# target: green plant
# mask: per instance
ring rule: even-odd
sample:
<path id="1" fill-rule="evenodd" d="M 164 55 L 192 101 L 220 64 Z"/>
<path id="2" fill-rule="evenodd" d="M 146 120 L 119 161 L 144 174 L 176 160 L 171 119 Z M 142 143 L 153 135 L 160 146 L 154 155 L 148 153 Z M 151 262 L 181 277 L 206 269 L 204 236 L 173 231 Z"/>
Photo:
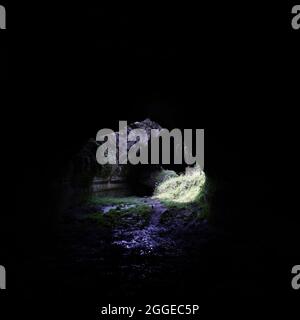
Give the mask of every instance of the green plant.
<path id="1" fill-rule="evenodd" d="M 190 217 L 195 217 L 203 219 L 209 217 L 210 207 L 210 197 L 213 191 L 212 184 L 206 177 L 204 172 L 197 166 L 187 172 L 176 177 L 171 177 L 157 186 L 154 197 L 158 199 L 170 209 L 169 218 L 187 209 L 190 213 Z"/>
<path id="2" fill-rule="evenodd" d="M 150 217 L 151 211 L 151 207 L 143 202 L 142 199 L 134 197 L 115 198 L 111 197 L 100 197 L 94 196 L 88 200 L 91 206 L 95 205 L 106 206 L 117 206 L 104 214 L 101 210 L 89 215 L 88 218 L 94 221 L 99 225 L 106 227 L 114 227 L 119 225 L 123 225 L 123 226 L 131 224 L 138 223 L 145 225 L 148 223 Z M 129 205 L 132 207 L 125 207 Z"/>
<path id="3" fill-rule="evenodd" d="M 196 167 L 187 173 L 175 177 L 171 177 L 167 179 L 158 185 L 155 191 L 155 198 L 156 198 L 170 204 L 180 205 L 195 202 L 201 193 L 204 187 L 206 179 L 203 171 L 198 167 Z"/>

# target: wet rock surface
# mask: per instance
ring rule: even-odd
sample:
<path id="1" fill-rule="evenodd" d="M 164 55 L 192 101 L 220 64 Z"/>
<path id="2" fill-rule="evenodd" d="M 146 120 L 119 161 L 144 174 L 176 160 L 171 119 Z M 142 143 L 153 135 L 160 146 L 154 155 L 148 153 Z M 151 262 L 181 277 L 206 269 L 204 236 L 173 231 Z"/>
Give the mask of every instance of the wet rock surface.
<path id="1" fill-rule="evenodd" d="M 158 201 L 150 198 L 146 198 L 143 202 L 150 206 L 152 211 L 149 223 L 147 226 L 141 229 L 133 225 L 132 228 L 126 229 L 120 228 L 116 228 L 113 234 L 114 240 L 113 244 L 115 244 L 125 249 L 130 250 L 134 250 L 138 254 L 142 255 L 161 254 L 163 251 L 175 249 L 176 246 L 174 240 L 167 234 L 167 230 L 160 222 L 161 217 L 168 209 Z M 127 254 L 131 253 L 129 251 Z"/>

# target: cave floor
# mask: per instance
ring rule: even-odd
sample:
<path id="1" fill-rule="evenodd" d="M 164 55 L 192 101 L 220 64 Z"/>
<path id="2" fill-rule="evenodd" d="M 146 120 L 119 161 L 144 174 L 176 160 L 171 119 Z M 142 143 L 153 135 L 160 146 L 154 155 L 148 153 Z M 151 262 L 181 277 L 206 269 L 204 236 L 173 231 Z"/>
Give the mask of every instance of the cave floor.
<path id="1" fill-rule="evenodd" d="M 241 283 L 235 280 L 238 274 L 242 274 L 250 269 L 253 274 L 261 267 L 257 260 L 258 251 L 245 243 L 237 242 L 228 234 L 209 225 L 206 220 L 198 219 L 198 215 L 186 209 L 170 209 L 157 200 L 149 197 L 119 199 L 113 203 L 103 201 L 90 203 L 84 206 L 70 210 L 63 220 L 57 238 L 57 245 L 52 257 L 48 257 L 47 266 L 48 270 L 59 282 L 62 290 L 82 289 L 86 292 L 101 291 L 101 296 L 106 298 L 137 297 L 143 297 L 154 291 L 156 295 L 186 296 L 187 291 L 200 290 L 205 295 L 212 295 L 233 286 L 237 291 L 242 291 Z M 251 281 L 250 285 L 256 293 L 263 288 L 256 288 L 257 281 Z M 227 277 L 215 277 L 219 272 L 220 265 Z M 110 206 L 109 210 L 104 209 Z"/>
<path id="2" fill-rule="evenodd" d="M 160 287 L 174 286 L 174 279 L 176 279 L 176 287 L 179 283 L 178 273 L 183 273 L 182 269 L 187 267 L 186 259 L 191 260 L 193 256 L 200 247 L 204 248 L 208 242 L 213 242 L 216 234 L 205 220 L 199 220 L 187 210 L 169 209 L 159 201 L 150 197 L 133 197 L 111 203 L 110 200 L 97 202 L 71 210 L 64 219 L 60 233 L 59 250 L 60 270 L 64 270 L 68 276 L 63 279 L 66 287 L 72 286 L 76 277 L 76 286 L 91 287 L 107 284 L 108 295 L 134 294 L 145 286 L 152 286 L 156 283 Z M 168 277 L 161 276 L 167 273 Z"/>

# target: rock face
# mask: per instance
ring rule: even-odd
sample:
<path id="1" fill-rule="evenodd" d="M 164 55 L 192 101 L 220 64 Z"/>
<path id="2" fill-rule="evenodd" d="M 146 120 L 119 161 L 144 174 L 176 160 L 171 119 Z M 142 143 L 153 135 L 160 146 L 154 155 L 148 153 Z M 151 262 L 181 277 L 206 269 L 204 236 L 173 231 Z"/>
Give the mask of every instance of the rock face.
<path id="1" fill-rule="evenodd" d="M 121 133 L 124 137 L 125 136 L 125 132 L 123 132 L 119 131 L 107 136 L 109 141 L 110 139 L 114 141 L 116 138 L 116 144 L 117 164 L 122 163 L 122 158 L 119 159 L 119 151 L 122 146 L 122 150 L 127 149 L 127 153 L 129 151 L 132 146 L 137 142 L 135 141 L 129 141 L 128 138 L 129 135 L 132 130 L 145 130 L 147 134 L 147 137 L 143 138 L 139 138 L 144 140 L 139 140 L 139 143 L 145 146 L 149 146 L 147 145 L 150 144 L 151 134 L 151 130 L 154 129 L 161 130 L 162 128 L 159 124 L 147 118 L 143 121 L 139 122 L 135 122 L 131 124 L 127 125 L 127 137 L 126 146 L 124 142 L 123 144 L 124 139 L 121 139 Z M 97 145 L 101 145 L 101 142 L 96 142 Z"/>
<path id="2" fill-rule="evenodd" d="M 90 139 L 72 160 L 69 166 L 68 171 L 63 181 L 63 194 L 67 195 L 67 199 L 64 200 L 65 203 L 70 203 L 75 204 L 85 199 L 92 194 L 101 194 L 105 195 L 109 194 L 128 195 L 134 193 L 148 193 L 153 191 L 156 185 L 166 174 L 164 170 L 158 165 L 145 165 L 115 164 L 99 165 L 96 160 L 96 153 L 99 143 L 94 139 Z M 142 121 L 129 124 L 127 128 L 127 134 L 134 129 L 143 129 L 147 132 L 148 142 L 151 137 L 151 129 L 162 129 L 159 124 L 149 119 Z M 119 132 L 116 132 L 117 142 L 117 151 L 119 147 Z M 128 151 L 135 142 L 128 142 L 127 147 Z"/>
<path id="3" fill-rule="evenodd" d="M 129 126 L 133 129 L 142 129 L 146 130 L 148 137 L 148 139 L 150 139 L 151 131 L 151 129 L 157 129 L 161 130 L 162 128 L 159 124 L 147 118 L 147 119 L 143 120 L 145 121 L 139 122 L 135 122 Z"/>

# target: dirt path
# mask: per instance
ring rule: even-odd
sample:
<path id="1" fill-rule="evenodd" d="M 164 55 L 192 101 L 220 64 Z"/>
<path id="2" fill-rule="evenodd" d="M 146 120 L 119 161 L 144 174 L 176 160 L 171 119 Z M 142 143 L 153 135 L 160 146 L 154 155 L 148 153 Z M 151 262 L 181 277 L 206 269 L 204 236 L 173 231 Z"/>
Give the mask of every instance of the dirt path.
<path id="1" fill-rule="evenodd" d="M 151 206 L 152 206 L 153 212 L 152 210 L 152 215 L 150 221 L 150 225 L 153 225 L 158 226 L 160 223 L 161 215 L 167 211 L 167 208 L 158 200 L 150 198 L 147 198 L 143 201 L 147 204 Z"/>
<path id="2" fill-rule="evenodd" d="M 144 198 L 143 201 L 146 204 L 152 207 L 152 213 L 147 226 L 142 228 L 138 225 L 134 225 L 129 229 L 119 228 L 115 229 L 113 234 L 114 244 L 127 250 L 128 255 L 133 251 L 141 255 L 158 254 L 167 249 L 174 247 L 174 242 L 167 234 L 167 229 L 163 226 L 162 226 L 160 221 L 162 216 L 167 210 L 165 206 L 157 200 L 150 198 Z"/>

